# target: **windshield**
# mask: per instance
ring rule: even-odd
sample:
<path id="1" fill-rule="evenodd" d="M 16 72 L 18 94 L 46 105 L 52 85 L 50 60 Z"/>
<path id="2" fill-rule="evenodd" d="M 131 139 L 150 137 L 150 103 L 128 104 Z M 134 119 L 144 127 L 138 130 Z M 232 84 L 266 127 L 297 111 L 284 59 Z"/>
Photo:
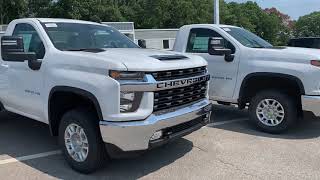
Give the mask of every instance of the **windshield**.
<path id="1" fill-rule="evenodd" d="M 89 24 L 73 23 L 44 23 L 43 25 L 49 37 L 53 43 L 56 48 L 63 51 L 72 51 L 92 49 L 113 48 L 139 48 L 137 45 L 124 35 L 118 31 L 108 26 L 100 25 Z"/>
<path id="2" fill-rule="evenodd" d="M 225 31 L 238 41 L 243 45 L 250 48 L 269 48 L 273 47 L 272 45 L 258 36 L 244 29 L 240 28 L 235 28 L 229 27 L 227 28 L 221 28 Z"/>

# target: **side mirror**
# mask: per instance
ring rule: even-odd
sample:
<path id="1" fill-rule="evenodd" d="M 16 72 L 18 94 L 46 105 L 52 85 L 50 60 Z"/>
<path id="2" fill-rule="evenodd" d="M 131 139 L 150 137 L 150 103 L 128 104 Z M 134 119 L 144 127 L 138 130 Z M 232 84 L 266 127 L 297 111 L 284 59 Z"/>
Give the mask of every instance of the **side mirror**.
<path id="1" fill-rule="evenodd" d="M 2 37 L 1 38 L 1 52 L 2 58 L 4 61 L 21 62 L 28 61 L 28 65 L 30 69 L 35 70 L 39 70 L 41 66 L 42 62 L 38 60 L 37 61 L 36 53 L 32 52 L 25 52 L 24 47 L 23 37 L 13 36 L 4 36 Z"/>
<path id="2" fill-rule="evenodd" d="M 3 36 L 1 39 L 1 51 L 2 59 L 5 61 L 23 62 L 27 60 L 32 61 L 36 60 L 36 54 L 33 52 L 25 52 L 24 49 L 23 37 L 13 36 Z"/>
<path id="3" fill-rule="evenodd" d="M 217 37 L 211 37 L 210 39 L 209 37 L 208 48 L 208 53 L 211 55 L 216 55 L 221 56 L 231 54 L 231 49 L 227 49 L 225 48 L 226 44 L 225 40 L 223 38 Z"/>
<path id="4" fill-rule="evenodd" d="M 210 37 L 208 43 L 208 53 L 211 55 L 221 56 L 225 56 L 225 61 L 230 62 L 232 62 L 234 59 L 234 55 L 232 55 L 232 50 L 227 48 L 226 47 L 227 41 L 224 39 L 220 37 Z"/>
<path id="5" fill-rule="evenodd" d="M 146 40 L 140 39 L 138 40 L 138 44 L 140 47 L 145 49 L 146 47 Z"/>

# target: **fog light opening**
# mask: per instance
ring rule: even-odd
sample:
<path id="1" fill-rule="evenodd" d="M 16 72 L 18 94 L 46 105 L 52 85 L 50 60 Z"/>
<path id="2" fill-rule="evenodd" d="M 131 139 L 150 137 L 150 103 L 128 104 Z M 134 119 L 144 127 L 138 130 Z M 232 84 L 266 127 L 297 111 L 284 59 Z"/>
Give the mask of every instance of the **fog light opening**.
<path id="1" fill-rule="evenodd" d="M 208 113 L 204 115 L 204 121 L 205 123 L 209 123 L 210 121 L 210 113 Z"/>
<path id="2" fill-rule="evenodd" d="M 160 139 L 163 135 L 163 134 L 162 130 L 160 130 L 156 132 L 151 136 L 150 141 L 152 141 Z"/>

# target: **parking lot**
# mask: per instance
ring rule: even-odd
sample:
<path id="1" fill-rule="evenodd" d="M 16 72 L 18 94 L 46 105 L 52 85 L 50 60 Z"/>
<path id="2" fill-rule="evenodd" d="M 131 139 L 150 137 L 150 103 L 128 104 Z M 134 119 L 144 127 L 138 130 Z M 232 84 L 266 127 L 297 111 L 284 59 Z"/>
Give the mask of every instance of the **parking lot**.
<path id="1" fill-rule="evenodd" d="M 50 136 L 46 125 L 15 115 L 3 112 L 0 116 L 0 179 L 119 179 L 320 179 L 320 138 L 320 121 L 307 113 L 305 119 L 299 123 L 296 128 L 282 135 L 271 135 L 259 132 L 247 121 L 247 111 L 240 111 L 233 107 L 214 106 L 214 123 L 184 138 L 160 148 L 149 151 L 139 156 L 117 160 L 113 160 L 103 169 L 91 175 L 83 175 L 71 170 L 61 156 L 56 139 Z"/>

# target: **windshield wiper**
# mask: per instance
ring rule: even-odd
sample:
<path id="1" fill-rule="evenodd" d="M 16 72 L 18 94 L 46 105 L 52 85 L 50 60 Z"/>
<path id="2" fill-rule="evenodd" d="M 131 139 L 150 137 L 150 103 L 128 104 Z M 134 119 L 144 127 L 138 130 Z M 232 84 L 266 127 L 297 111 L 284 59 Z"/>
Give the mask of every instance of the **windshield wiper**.
<path id="1" fill-rule="evenodd" d="M 104 50 L 106 49 L 99 48 L 81 48 L 77 49 L 66 49 L 63 51 L 78 51 L 93 52 L 97 52 L 95 53 L 100 52 L 106 51 Z"/>

